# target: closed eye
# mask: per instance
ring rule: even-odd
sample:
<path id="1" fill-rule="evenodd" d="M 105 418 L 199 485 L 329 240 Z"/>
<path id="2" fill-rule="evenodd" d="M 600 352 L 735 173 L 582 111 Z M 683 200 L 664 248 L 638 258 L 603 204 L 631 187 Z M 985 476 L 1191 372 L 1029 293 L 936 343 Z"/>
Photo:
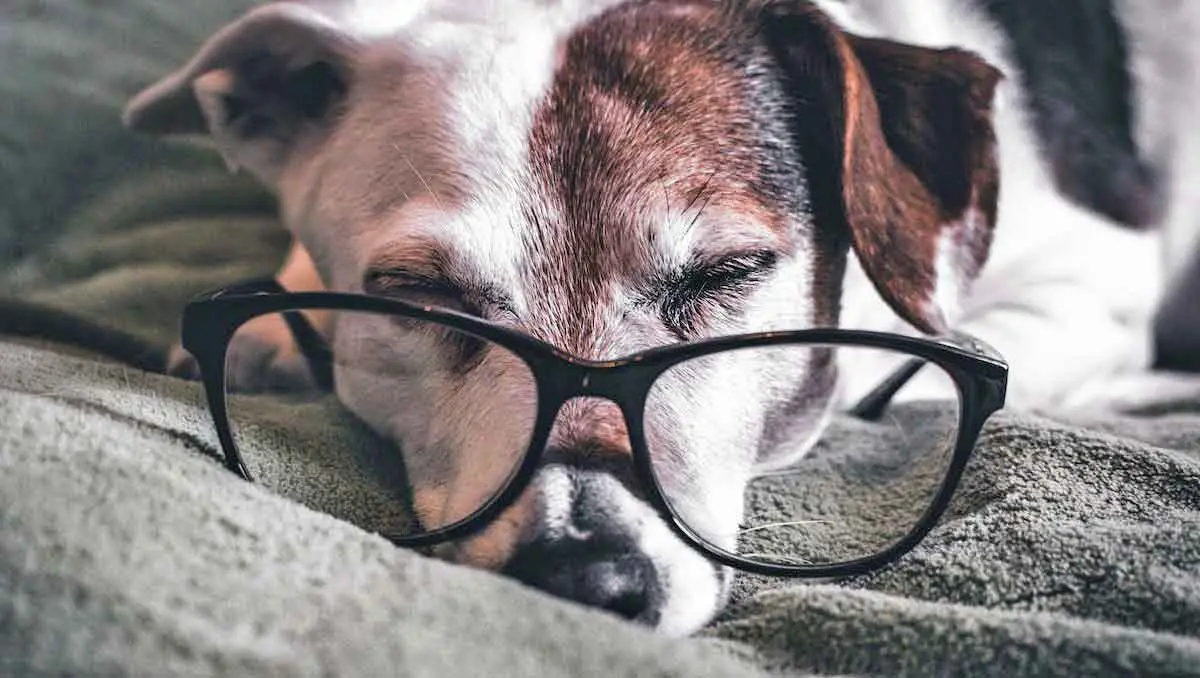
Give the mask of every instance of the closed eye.
<path id="1" fill-rule="evenodd" d="M 372 271 L 365 277 L 363 283 L 364 291 L 368 294 L 390 297 L 418 304 L 438 306 L 482 317 L 484 300 L 444 278 L 424 275 L 408 271 L 390 269 Z M 421 332 L 430 335 L 448 361 L 447 366 L 456 372 L 464 373 L 474 368 L 482 358 L 485 345 L 480 339 L 468 334 L 426 321 L 395 316 L 392 324 L 405 332 Z"/>
<path id="2" fill-rule="evenodd" d="M 684 337 L 693 335 L 705 319 L 717 314 L 728 315 L 739 310 L 742 297 L 773 271 L 779 256 L 771 251 L 757 251 L 708 261 L 702 260 L 693 261 L 663 281 L 660 297 L 663 319 L 672 330 Z"/>
<path id="3" fill-rule="evenodd" d="M 390 269 L 386 270 L 372 270 L 362 279 L 365 294 L 390 297 L 418 304 L 434 305 L 479 316 L 483 306 L 488 300 L 476 291 L 469 290 L 444 277 L 424 274 L 407 270 Z"/>

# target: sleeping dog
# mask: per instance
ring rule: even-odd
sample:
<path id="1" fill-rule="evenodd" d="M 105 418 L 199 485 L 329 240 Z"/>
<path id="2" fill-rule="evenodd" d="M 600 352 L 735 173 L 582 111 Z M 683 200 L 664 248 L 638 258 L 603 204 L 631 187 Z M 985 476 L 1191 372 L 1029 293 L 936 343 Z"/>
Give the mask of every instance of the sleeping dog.
<path id="1" fill-rule="evenodd" d="M 1156 258 L 1149 236 L 1125 228 L 1060 189 L 1027 116 L 1001 31 L 974 5 L 947 0 L 850 4 L 780 0 L 334 0 L 260 5 L 216 34 L 181 68 L 136 97 L 125 112 L 128 126 L 151 134 L 207 134 L 232 168 L 244 168 L 277 193 L 282 216 L 296 243 L 277 277 L 291 291 L 327 289 L 417 299 L 505 322 L 582 358 L 605 359 L 670 342 L 734 333 L 837 325 L 935 335 L 962 328 L 995 344 L 1014 366 L 1009 401 L 1027 407 L 1062 399 L 1089 377 L 1144 364 Z M 484 532 L 456 546 L 451 557 L 473 565 L 507 572 L 535 536 L 586 519 L 653 564 L 649 578 L 624 585 L 652 588 L 633 609 L 587 587 L 558 591 L 536 566 L 514 573 L 528 583 L 681 635 L 698 629 L 719 609 L 728 589 L 728 574 L 676 539 L 655 512 L 612 475 L 570 468 L 572 450 L 603 449 L 610 459 L 629 460 L 623 419 L 614 405 L 593 403 L 563 411 L 552 435 L 560 462 L 542 470 L 521 499 Z M 772 388 L 810 389 L 822 407 L 836 403 L 832 383 L 793 365 L 765 371 L 749 365 L 687 387 L 695 425 L 677 433 L 715 521 L 737 522 L 742 490 L 739 470 L 802 455 L 820 431 L 823 415 L 786 441 L 763 426 L 726 430 L 702 416 L 736 401 L 743 415 L 767 423 L 760 394 Z M 493 452 L 485 439 L 428 449 L 392 403 L 340 379 L 337 395 L 360 418 L 400 442 L 407 464 L 468 472 Z M 512 395 L 471 387 L 471 372 L 445 379 L 445 392 L 405 394 L 502 421 Z M 254 369 L 303 370 L 282 320 L 258 319 L 237 341 L 274 358 Z M 434 487 L 414 487 L 416 511 L 434 516 L 451 504 L 474 500 Z M 881 374 L 879 365 L 845 365 L 846 397 Z M 352 349 L 330 317 L 316 319 L 336 351 Z M 1116 281 L 1114 270 L 1151 273 Z M 488 358 L 490 372 L 504 372 L 503 360 Z M 913 398 L 935 384 L 912 383 Z"/>

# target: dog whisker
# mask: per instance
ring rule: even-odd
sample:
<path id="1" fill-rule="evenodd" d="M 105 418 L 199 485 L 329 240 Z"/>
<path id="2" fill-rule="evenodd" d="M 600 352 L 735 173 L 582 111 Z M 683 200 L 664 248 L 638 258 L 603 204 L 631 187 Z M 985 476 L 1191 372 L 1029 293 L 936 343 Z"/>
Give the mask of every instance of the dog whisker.
<path id="1" fill-rule="evenodd" d="M 440 210 L 444 208 L 440 200 L 429 184 L 407 155 L 400 148 L 396 143 L 392 146 L 400 153 L 402 158 L 425 188 L 433 200 L 435 204 Z"/>
<path id="2" fill-rule="evenodd" d="M 766 561 L 772 561 L 781 564 L 803 566 L 815 564 L 810 560 L 797 557 L 791 557 L 773 553 L 757 552 L 739 554 L 744 558 L 755 559 Z"/>
<path id="3" fill-rule="evenodd" d="M 894 414 L 889 414 L 888 417 L 891 420 L 900 436 L 902 441 L 906 444 L 910 442 L 910 434 L 906 431 L 904 426 Z"/>
<path id="4" fill-rule="evenodd" d="M 703 202 L 696 211 L 683 234 L 685 238 L 693 231 L 700 218 L 709 205 L 713 196 L 708 189 L 718 170 L 714 169 L 706 178 L 682 212 L 685 215 L 689 212 L 703 199 Z"/>
<path id="5" fill-rule="evenodd" d="M 801 521 L 785 521 L 765 524 L 749 528 L 740 529 L 737 534 L 743 535 L 763 530 L 779 527 L 786 527 L 821 524 L 830 524 L 830 521 L 824 520 L 805 520 Z"/>
<path id="6" fill-rule="evenodd" d="M 759 473 L 755 476 L 755 479 L 766 478 L 776 478 L 793 476 L 808 472 L 808 469 L 804 468 L 791 468 L 787 469 L 781 469 L 766 471 Z"/>
<path id="7" fill-rule="evenodd" d="M 712 196 L 705 196 L 713 179 L 718 172 L 715 168 L 708 176 L 703 183 L 695 193 L 683 210 L 684 215 L 688 212 L 699 202 L 701 198 L 706 198 L 706 202 Z"/>
<path id="8" fill-rule="evenodd" d="M 696 224 L 711 201 L 711 196 L 705 197 L 705 199 L 703 204 L 697 212 L 689 224 L 685 233 L 690 233 L 694 228 Z"/>

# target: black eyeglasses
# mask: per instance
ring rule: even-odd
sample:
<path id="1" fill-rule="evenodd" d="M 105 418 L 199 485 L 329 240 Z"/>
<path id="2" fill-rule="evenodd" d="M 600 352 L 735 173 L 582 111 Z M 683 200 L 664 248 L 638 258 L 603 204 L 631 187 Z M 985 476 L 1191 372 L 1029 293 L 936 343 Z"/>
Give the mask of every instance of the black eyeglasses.
<path id="1" fill-rule="evenodd" d="M 272 280 L 263 279 L 200 296 L 183 311 L 182 345 L 196 359 L 228 468 L 249 481 L 256 457 L 281 439 L 279 428 L 311 416 L 306 393 L 327 394 L 335 388 L 341 404 L 377 432 L 416 451 L 404 458 L 407 500 L 418 519 L 400 532 L 381 535 L 400 546 L 421 547 L 468 537 L 485 527 L 516 502 L 548 458 L 572 454 L 585 463 L 625 464 L 629 490 L 652 506 L 678 537 L 714 561 L 753 573 L 781 576 L 834 577 L 861 573 L 883 566 L 911 550 L 934 526 L 948 505 L 986 419 L 1004 405 L 1008 367 L 985 343 L 963 335 L 937 340 L 854 330 L 815 329 L 730 336 L 661 347 L 616 360 L 592 361 L 574 357 L 531 336 L 463 313 L 376 296 L 324 292 L 286 293 Z M 301 350 L 303 380 L 246 381 L 247 357 L 229 349 L 238 333 L 272 315 L 285 321 Z M 337 314 L 337 332 L 332 349 L 304 317 L 311 312 Z M 839 378 L 839 365 L 872 380 Z M 835 402 L 856 402 L 844 414 L 835 416 Z M 285 416 L 262 417 L 267 405 Z"/>

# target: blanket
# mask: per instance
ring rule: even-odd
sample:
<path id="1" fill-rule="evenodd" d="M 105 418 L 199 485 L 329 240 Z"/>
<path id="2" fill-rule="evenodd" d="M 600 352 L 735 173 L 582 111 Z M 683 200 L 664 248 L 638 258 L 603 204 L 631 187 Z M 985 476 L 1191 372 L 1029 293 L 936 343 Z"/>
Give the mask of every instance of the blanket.
<path id="1" fill-rule="evenodd" d="M 1119 416 L 1097 412 L 1000 413 L 988 424 L 946 518 L 913 553 L 882 571 L 833 583 L 741 577 L 730 606 L 695 638 L 672 640 L 599 612 L 557 600 L 495 575 L 436 561 L 391 545 L 373 534 L 406 519 L 393 494 L 404 473 L 332 402 L 295 423 L 251 485 L 225 471 L 200 387 L 40 342 L 0 339 L 0 675 L 500 675 L 913 675 L 1200 675 L 1200 389 L 1180 389 L 1174 399 Z M 0 293 L 53 305 L 164 345 L 175 336 L 181 304 L 201 290 L 274 270 L 286 246 L 268 194 L 223 167 L 203 146 L 138 139 L 121 130 L 116 116 L 125 98 L 188 54 L 198 41 L 247 4 L 247 0 L 194 3 L 130 0 L 101 5 L 73 0 L 15 0 L 0 11 L 0 206 Z M 867 454 L 882 441 L 840 420 L 830 432 L 831 445 Z"/>

